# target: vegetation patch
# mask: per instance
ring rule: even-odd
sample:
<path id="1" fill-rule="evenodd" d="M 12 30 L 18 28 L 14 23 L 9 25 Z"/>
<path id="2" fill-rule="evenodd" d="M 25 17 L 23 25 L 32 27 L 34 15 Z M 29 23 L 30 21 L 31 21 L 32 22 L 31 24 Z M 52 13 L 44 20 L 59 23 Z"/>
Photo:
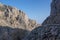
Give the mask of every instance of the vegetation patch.
<path id="1" fill-rule="evenodd" d="M 0 11 L 5 11 L 5 8 L 1 7 L 0 6 Z"/>

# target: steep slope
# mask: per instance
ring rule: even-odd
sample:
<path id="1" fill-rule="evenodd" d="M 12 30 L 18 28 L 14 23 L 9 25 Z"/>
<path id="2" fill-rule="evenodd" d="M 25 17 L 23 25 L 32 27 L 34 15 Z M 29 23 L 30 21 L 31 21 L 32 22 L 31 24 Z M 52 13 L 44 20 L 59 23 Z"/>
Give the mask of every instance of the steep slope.
<path id="1" fill-rule="evenodd" d="M 47 17 L 47 18 L 42 24 L 42 25 L 49 24 L 60 24 L 60 0 L 52 0 L 51 7 L 51 12 L 49 17 Z"/>
<path id="2" fill-rule="evenodd" d="M 60 40 L 60 25 L 43 25 L 45 26 L 40 26 L 36 28 L 24 39 L 22 40 Z"/>
<path id="3" fill-rule="evenodd" d="M 27 15 L 22 11 L 17 9 L 17 8 L 6 5 L 0 3 L 0 26 L 8 26 L 14 28 L 18 28 L 25 29 L 30 31 L 35 28 L 37 24 L 35 20 L 29 19 Z"/>
<path id="4" fill-rule="evenodd" d="M 52 0 L 51 7 L 51 11 L 50 16 L 41 24 L 43 25 L 36 28 L 32 31 L 31 32 L 28 36 L 27 35 L 25 39 L 22 40 L 60 40 L 60 0 Z"/>

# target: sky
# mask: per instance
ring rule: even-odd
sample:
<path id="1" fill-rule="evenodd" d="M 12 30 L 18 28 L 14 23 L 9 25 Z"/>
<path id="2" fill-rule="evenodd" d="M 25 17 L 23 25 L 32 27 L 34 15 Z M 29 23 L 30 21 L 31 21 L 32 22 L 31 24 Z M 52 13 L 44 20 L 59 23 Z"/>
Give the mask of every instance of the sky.
<path id="1" fill-rule="evenodd" d="M 15 7 L 23 11 L 23 13 L 24 11 L 26 15 L 31 19 L 33 19 L 37 21 L 37 23 L 41 23 L 40 24 L 50 15 L 50 6 L 51 0 L 0 0 L 0 4 L 1 3 Z"/>

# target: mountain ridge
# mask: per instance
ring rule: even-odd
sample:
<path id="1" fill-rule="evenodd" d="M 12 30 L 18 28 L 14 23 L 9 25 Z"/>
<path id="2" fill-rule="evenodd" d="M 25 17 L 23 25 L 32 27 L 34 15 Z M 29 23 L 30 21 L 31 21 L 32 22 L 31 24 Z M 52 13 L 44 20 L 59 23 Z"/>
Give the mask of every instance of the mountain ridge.
<path id="1" fill-rule="evenodd" d="M 9 26 L 13 27 L 25 29 L 30 30 L 30 31 L 35 28 L 37 24 L 35 20 L 29 19 L 27 15 L 22 11 L 14 7 L 11 7 L 11 6 L 0 3 L 0 18 L 1 22 L 0 20 L 0 26 L 4 26 L 2 25 L 7 26 L 11 27 Z"/>

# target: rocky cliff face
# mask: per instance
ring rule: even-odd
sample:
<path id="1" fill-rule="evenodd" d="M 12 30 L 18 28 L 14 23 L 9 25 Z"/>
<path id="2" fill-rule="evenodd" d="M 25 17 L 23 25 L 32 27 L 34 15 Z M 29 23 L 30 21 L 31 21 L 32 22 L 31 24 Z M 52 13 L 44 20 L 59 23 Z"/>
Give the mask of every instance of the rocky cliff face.
<path id="1" fill-rule="evenodd" d="M 41 24 L 43 25 L 36 28 L 32 31 L 31 32 L 25 39 L 22 40 L 60 40 L 60 0 L 52 0 L 51 7 L 51 11 L 50 16 Z"/>
<path id="2" fill-rule="evenodd" d="M 42 24 L 42 25 L 49 24 L 60 24 L 60 18 L 59 20 L 60 16 L 60 0 L 52 0 L 51 7 L 51 12 L 49 17 L 47 17 L 47 18 Z"/>
<path id="3" fill-rule="evenodd" d="M 18 28 L 25 29 L 30 31 L 36 27 L 35 25 L 37 25 L 36 21 L 29 19 L 27 15 L 22 11 L 17 9 L 17 8 L 6 5 L 2 4 L 0 4 L 0 26 L 8 26 L 14 28 Z"/>
<path id="4" fill-rule="evenodd" d="M 39 26 L 39 27 L 34 29 L 24 40 L 60 40 L 60 25 L 56 25 L 52 24 L 53 25 L 47 25 Z"/>
<path id="5" fill-rule="evenodd" d="M 37 25 L 36 21 L 28 18 L 28 16 L 22 11 L 17 9 L 17 8 L 6 5 L 2 4 L 0 4 L 0 40 L 21 40 L 30 33 L 31 30 L 34 29 Z"/>

